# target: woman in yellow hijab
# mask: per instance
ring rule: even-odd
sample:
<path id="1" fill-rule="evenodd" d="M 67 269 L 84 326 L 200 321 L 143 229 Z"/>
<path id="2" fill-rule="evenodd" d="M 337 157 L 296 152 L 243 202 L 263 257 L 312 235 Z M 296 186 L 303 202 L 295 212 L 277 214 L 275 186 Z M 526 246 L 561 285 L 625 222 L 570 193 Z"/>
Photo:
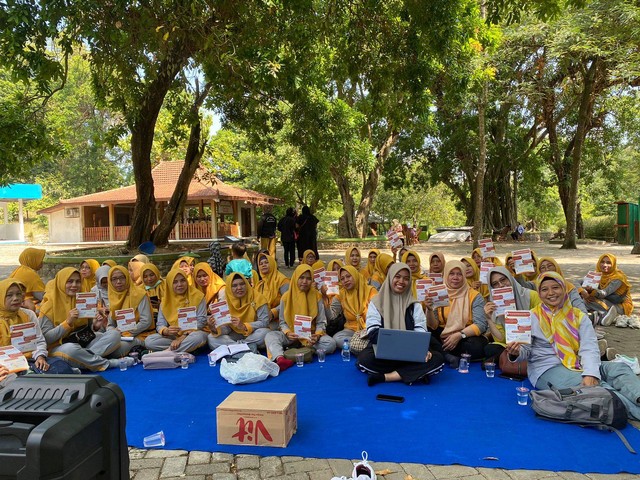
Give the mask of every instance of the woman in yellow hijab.
<path id="1" fill-rule="evenodd" d="M 226 296 L 225 286 L 226 287 L 225 281 L 216 274 L 211 268 L 207 262 L 201 262 L 196 264 L 193 271 L 193 277 L 195 280 L 195 287 L 205 295 L 205 301 L 207 306 L 213 303 L 225 300 Z"/>
<path id="2" fill-rule="evenodd" d="M 165 281 L 161 276 L 159 269 L 152 263 L 143 264 L 140 274 L 142 279 L 142 284 L 149 300 L 154 318 L 154 323 L 157 319 L 157 315 L 160 303 L 164 295 L 165 289 Z"/>
<path id="3" fill-rule="evenodd" d="M 544 390 L 553 387 L 559 389 L 601 385 L 614 392 L 625 405 L 629 419 L 640 420 L 640 406 L 637 401 L 640 396 L 640 380 L 626 364 L 615 362 L 601 361 L 596 335 L 591 322 L 580 310 L 572 307 L 568 300 L 564 279 L 557 272 L 544 272 L 538 277 L 537 291 L 542 303 L 532 309 L 531 335 L 532 339 L 530 344 L 508 343 L 506 349 L 512 361 L 528 361 L 527 372 L 530 382 L 538 389 Z"/>
<path id="4" fill-rule="evenodd" d="M 344 328 L 333 335 L 337 345 L 342 346 L 345 339 L 349 340 L 356 332 L 366 328 L 366 316 L 369 303 L 373 297 L 377 294 L 377 290 L 367 284 L 364 278 L 355 267 L 348 265 L 340 269 L 339 273 L 340 283 L 339 294 L 333 297 L 330 308 L 326 312 L 329 319 L 334 319 L 343 313 L 345 319 Z"/>
<path id="5" fill-rule="evenodd" d="M 361 255 L 360 250 L 356 247 L 350 247 L 346 249 L 345 254 L 344 265 L 350 265 L 354 267 L 359 271 L 361 267 Z"/>
<path id="6" fill-rule="evenodd" d="M 382 253 L 377 256 L 375 264 L 375 268 L 374 272 L 369 281 L 369 284 L 377 290 L 379 290 L 381 286 L 384 282 L 386 278 L 387 273 L 390 267 L 394 262 L 393 256 L 386 254 Z"/>
<path id="7" fill-rule="evenodd" d="M 181 256 L 176 260 L 172 266 L 172 270 L 177 268 L 181 270 L 185 273 L 188 283 L 190 286 L 194 284 L 193 272 L 195 267 L 196 259 L 190 256 Z"/>
<path id="8" fill-rule="evenodd" d="M 34 312 L 28 309 L 22 308 L 26 287 L 20 282 L 11 278 L 0 281 L 0 347 L 12 346 L 11 333 L 15 327 L 25 328 L 25 336 L 30 332 L 35 336 L 33 342 L 22 347 L 20 349 L 28 361 L 30 369 L 35 373 L 58 374 L 70 374 L 75 373 L 68 364 L 59 358 L 47 358 L 48 353 L 46 340 L 42 332 L 37 318 Z"/>
<path id="9" fill-rule="evenodd" d="M 586 315 L 588 314 L 588 310 L 584 301 L 580 295 L 579 290 L 570 282 L 565 279 L 565 285 L 570 302 L 573 307 L 579 309 Z M 556 260 L 550 257 L 543 257 L 539 259 L 538 268 L 539 274 L 550 272 L 555 272 L 564 278 L 564 275 L 560 266 L 556 261 Z"/>
<path id="10" fill-rule="evenodd" d="M 380 249 L 371 249 L 368 253 L 366 265 L 360 270 L 360 272 L 368 283 L 373 274 L 375 269 L 375 263 L 377 258 L 380 253 Z"/>
<path id="11" fill-rule="evenodd" d="M 102 371 L 108 368 L 114 368 L 119 366 L 118 359 L 107 360 L 120 347 L 120 333 L 115 330 L 104 331 L 106 323 L 98 318 L 93 319 L 79 318 L 79 312 L 76 306 L 76 294 L 80 292 L 81 284 L 80 272 L 72 267 L 67 267 L 60 270 L 49 284 L 40 310 L 40 325 L 48 345 L 50 355 L 64 360 L 73 367 L 93 371 Z M 88 343 L 81 345 L 80 339 L 74 334 L 86 328 L 96 336 Z M 129 357 L 126 361 L 129 366 L 133 364 L 133 359 Z"/>
<path id="12" fill-rule="evenodd" d="M 216 325 L 214 318 L 209 318 L 208 325 L 212 333 L 208 337 L 209 347 L 213 350 L 223 345 L 246 343 L 253 353 L 258 353 L 258 348 L 265 348 L 264 339 L 269 331 L 269 309 L 267 298 L 260 293 L 254 290 L 246 279 L 241 273 L 233 272 L 226 279 L 227 302 L 231 319 L 231 324 Z"/>
<path id="13" fill-rule="evenodd" d="M 472 251 L 471 257 L 475 262 L 479 269 L 483 261 L 492 263 L 496 266 L 503 266 L 502 261 L 497 257 L 488 257 L 484 259 L 482 258 L 481 248 L 477 248 Z"/>
<path id="14" fill-rule="evenodd" d="M 145 345 L 147 349 L 156 351 L 163 350 L 170 350 L 180 352 L 193 352 L 207 343 L 207 333 L 203 330 L 207 323 L 207 309 L 204 294 L 188 283 L 187 274 L 179 268 L 174 268 L 167 274 L 165 294 L 161 301 L 156 328 L 158 333 L 151 335 L 145 339 Z"/>
<path id="15" fill-rule="evenodd" d="M 127 355 L 133 346 L 144 345 L 144 339 L 154 333 L 155 327 L 153 316 L 149 300 L 144 289 L 133 284 L 127 269 L 121 266 L 115 266 L 110 269 L 108 276 L 108 293 L 109 307 L 108 324 L 110 328 L 118 329 L 122 337 L 132 338 L 132 341 L 122 341 L 120 349 L 116 352 L 117 356 Z M 118 324 L 118 320 L 122 317 L 120 310 L 133 309 L 135 318 L 135 325 L 124 327 Z"/>
<path id="16" fill-rule="evenodd" d="M 314 270 L 325 267 L 325 263 L 317 258 L 315 252 L 310 249 L 304 251 L 303 256 L 303 262 L 308 265 Z"/>
<path id="17" fill-rule="evenodd" d="M 261 278 L 257 283 L 254 290 L 266 298 L 270 311 L 270 318 L 277 322 L 279 319 L 279 312 L 278 308 L 283 294 L 288 290 L 290 281 L 285 275 L 278 271 L 277 263 L 273 257 L 264 253 L 259 253 L 257 260 L 258 268 Z M 277 324 L 273 326 L 277 329 Z"/>
<path id="18" fill-rule="evenodd" d="M 313 286 L 313 271 L 310 265 L 301 264 L 295 269 L 288 290 L 282 297 L 279 308 L 280 330 L 269 332 L 265 338 L 268 355 L 277 363 L 282 371 L 290 367 L 294 363 L 284 357 L 284 349 L 289 347 L 302 345 L 311 347 L 315 350 L 322 349 L 328 354 L 334 353 L 337 344 L 334 339 L 326 334 L 326 319 L 323 301 L 320 293 Z M 295 333 L 295 322 L 298 315 L 305 317 L 310 321 L 310 329 L 308 337 L 302 337 Z"/>
<path id="19" fill-rule="evenodd" d="M 633 311 L 633 304 L 630 292 L 631 285 L 625 274 L 621 270 L 617 268 L 617 259 L 613 254 L 607 253 L 600 256 L 596 265 L 596 271 L 601 273 L 601 278 L 598 290 L 591 287 L 585 287 L 581 289 L 580 294 L 584 300 L 589 311 L 607 312 L 601 320 L 601 324 L 607 326 L 612 324 L 618 315 L 630 315 Z"/>
<path id="20" fill-rule="evenodd" d="M 407 250 L 402 256 L 401 262 L 407 264 L 409 268 L 411 273 L 412 283 L 412 292 L 414 296 L 417 296 L 416 287 L 416 281 L 420 279 L 428 278 L 422 271 L 421 265 L 421 261 L 420 257 L 418 253 L 412 250 Z"/>
<path id="21" fill-rule="evenodd" d="M 37 271 L 41 269 L 46 252 L 44 249 L 30 248 L 23 250 L 19 257 L 20 266 L 13 271 L 9 277 L 14 279 L 22 283 L 26 289 L 25 303 L 24 306 L 34 311 L 37 304 L 42 300 L 45 290 L 45 286 Z"/>
<path id="22" fill-rule="evenodd" d="M 81 276 L 81 292 L 90 292 L 96 283 L 96 279 L 95 274 L 100 265 L 98 261 L 94 259 L 85 259 L 80 265 L 79 271 Z"/>

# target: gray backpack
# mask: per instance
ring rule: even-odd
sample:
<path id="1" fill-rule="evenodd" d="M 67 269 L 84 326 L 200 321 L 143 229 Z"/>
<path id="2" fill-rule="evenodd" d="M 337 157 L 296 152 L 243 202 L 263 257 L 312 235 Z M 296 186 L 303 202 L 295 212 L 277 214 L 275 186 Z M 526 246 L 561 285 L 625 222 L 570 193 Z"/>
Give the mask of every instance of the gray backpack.
<path id="1" fill-rule="evenodd" d="M 623 403 L 615 393 L 600 386 L 582 387 L 561 389 L 557 389 L 550 385 L 550 390 L 536 390 L 529 393 L 532 400 L 531 406 L 539 417 L 558 422 L 576 424 L 583 427 L 591 427 L 616 433 L 631 453 L 636 453 L 619 430 L 626 426 L 628 413 Z"/>

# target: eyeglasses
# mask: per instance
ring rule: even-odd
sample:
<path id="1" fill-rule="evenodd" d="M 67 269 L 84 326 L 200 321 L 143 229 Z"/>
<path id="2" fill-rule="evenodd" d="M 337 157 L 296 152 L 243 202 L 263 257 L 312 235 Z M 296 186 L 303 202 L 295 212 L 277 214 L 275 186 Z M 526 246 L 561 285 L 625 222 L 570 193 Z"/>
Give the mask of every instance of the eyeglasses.
<path id="1" fill-rule="evenodd" d="M 124 283 L 126 282 L 126 278 L 123 276 L 119 276 L 121 277 L 112 277 L 111 279 L 112 283 Z"/>
<path id="2" fill-rule="evenodd" d="M 497 280 L 491 282 L 491 287 L 494 288 L 505 287 L 509 287 L 511 286 L 511 282 L 508 278 L 503 276 L 503 277 Z"/>

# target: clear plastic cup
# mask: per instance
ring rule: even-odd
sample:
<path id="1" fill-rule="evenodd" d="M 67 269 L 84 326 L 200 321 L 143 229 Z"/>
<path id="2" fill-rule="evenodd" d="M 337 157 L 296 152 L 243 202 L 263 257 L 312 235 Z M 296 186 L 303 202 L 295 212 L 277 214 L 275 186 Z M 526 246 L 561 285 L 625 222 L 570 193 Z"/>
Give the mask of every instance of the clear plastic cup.
<path id="1" fill-rule="evenodd" d="M 486 364 L 485 362 L 485 369 L 486 377 L 489 378 L 494 378 L 495 374 L 495 363 L 491 362 L 487 362 Z"/>
<path id="2" fill-rule="evenodd" d="M 304 365 L 304 353 L 298 353 L 295 355 L 296 363 L 297 367 L 303 367 Z"/>
<path id="3" fill-rule="evenodd" d="M 144 437 L 143 442 L 144 448 L 162 447 L 166 446 L 165 445 L 165 434 L 161 431 L 145 437 Z"/>
<path id="4" fill-rule="evenodd" d="M 324 349 L 318 349 L 317 348 L 316 353 L 318 360 L 319 363 L 324 363 L 326 358 L 326 353 Z"/>
<path id="5" fill-rule="evenodd" d="M 214 367 L 216 366 L 216 362 L 211 355 L 208 355 L 208 359 L 209 365 L 210 367 Z"/>
<path id="6" fill-rule="evenodd" d="M 188 369 L 189 367 L 189 359 L 187 355 L 182 355 L 180 358 L 180 364 L 182 369 Z"/>
<path id="7" fill-rule="evenodd" d="M 461 373 L 465 373 L 463 374 L 469 373 L 470 357 L 470 355 L 466 354 L 462 354 L 459 363 L 458 372 Z"/>
<path id="8" fill-rule="evenodd" d="M 119 361 L 119 367 L 120 371 L 126 371 L 128 367 L 127 362 L 125 358 L 120 358 Z"/>
<path id="9" fill-rule="evenodd" d="M 519 405 L 526 406 L 528 403 L 529 392 L 529 388 L 521 386 L 516 388 L 517 396 L 517 400 Z"/>

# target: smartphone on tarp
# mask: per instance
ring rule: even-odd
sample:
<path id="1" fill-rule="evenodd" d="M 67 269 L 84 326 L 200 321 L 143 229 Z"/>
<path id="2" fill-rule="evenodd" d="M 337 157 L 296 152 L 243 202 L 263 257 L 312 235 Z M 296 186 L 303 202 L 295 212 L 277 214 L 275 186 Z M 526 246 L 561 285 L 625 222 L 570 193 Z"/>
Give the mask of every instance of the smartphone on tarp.
<path id="1" fill-rule="evenodd" d="M 378 394 L 375 399 L 382 401 L 386 401 L 398 403 L 403 403 L 405 399 L 404 397 L 391 395 L 382 394 Z"/>

